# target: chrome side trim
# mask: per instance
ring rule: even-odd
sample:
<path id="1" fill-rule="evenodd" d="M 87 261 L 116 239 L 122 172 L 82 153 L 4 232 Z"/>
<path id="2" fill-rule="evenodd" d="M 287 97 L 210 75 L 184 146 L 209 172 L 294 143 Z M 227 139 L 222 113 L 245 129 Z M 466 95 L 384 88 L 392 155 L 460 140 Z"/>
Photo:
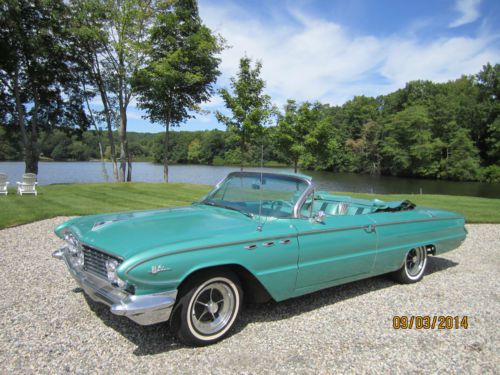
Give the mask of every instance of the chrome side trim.
<path id="1" fill-rule="evenodd" d="M 450 220 L 464 219 L 465 218 L 461 216 L 451 216 L 449 217 L 435 217 L 418 219 L 408 220 L 404 220 L 391 222 L 381 223 L 377 223 L 376 226 L 385 226 L 403 224 L 409 223 L 426 222 Z"/>
<path id="2" fill-rule="evenodd" d="M 358 226 L 354 226 L 339 228 L 321 229 L 299 233 L 299 236 L 306 235 L 323 233 L 343 231 L 349 230 L 362 229 L 366 229 L 370 233 L 375 232 L 377 227 L 384 226 L 413 223 L 424 222 L 438 221 L 449 220 L 463 219 L 463 217 L 457 216 L 441 218 L 432 217 L 434 218 L 428 218 L 398 221 L 382 223 L 377 223 L 365 225 Z"/>
<path id="3" fill-rule="evenodd" d="M 439 218 L 417 219 L 413 220 L 401 221 L 387 223 L 365 224 L 367 225 L 353 226 L 340 228 L 320 229 L 301 233 L 293 235 L 272 236 L 253 239 L 229 242 L 205 246 L 201 246 L 182 249 L 169 252 L 165 252 L 145 259 L 128 267 L 125 271 L 126 275 L 134 268 L 154 259 L 168 255 L 172 255 L 189 252 L 216 248 L 255 242 L 274 240 L 280 240 L 284 238 L 295 237 L 321 233 L 336 232 L 350 230 L 368 228 L 371 224 L 374 229 L 379 226 L 383 226 L 401 224 L 405 223 L 447 220 L 464 219 L 460 216 L 453 216 L 455 217 Z"/>
<path id="4" fill-rule="evenodd" d="M 359 229 L 363 229 L 368 228 L 371 224 L 369 225 L 351 226 L 347 227 L 337 228 L 321 229 L 303 232 L 299 234 L 300 236 L 307 235 L 324 233 L 335 232 L 345 231 Z"/>
<path id="5" fill-rule="evenodd" d="M 263 241 L 275 240 L 279 240 L 284 238 L 297 237 L 297 234 L 286 234 L 288 235 L 274 236 L 264 237 L 246 240 L 243 240 L 205 246 L 201 246 L 182 249 L 166 252 L 153 256 L 147 258 L 130 266 L 125 270 L 125 274 L 129 275 L 128 274 L 132 269 L 152 260 L 168 255 L 175 255 L 177 254 L 195 251 L 204 250 L 235 245 L 258 242 Z"/>

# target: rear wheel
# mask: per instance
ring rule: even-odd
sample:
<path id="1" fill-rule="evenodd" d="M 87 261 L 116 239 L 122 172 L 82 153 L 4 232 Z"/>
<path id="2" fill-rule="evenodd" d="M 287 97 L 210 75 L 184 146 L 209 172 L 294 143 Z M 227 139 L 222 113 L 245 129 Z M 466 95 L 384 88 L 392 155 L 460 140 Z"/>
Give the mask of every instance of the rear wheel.
<path id="1" fill-rule="evenodd" d="M 213 272 L 196 276 L 187 283 L 178 302 L 178 309 L 172 318 L 176 320 L 172 325 L 178 338 L 185 344 L 202 346 L 214 343 L 224 338 L 232 328 L 240 312 L 243 294 L 239 281 L 232 272 Z"/>
<path id="2" fill-rule="evenodd" d="M 399 270 L 392 273 L 392 277 L 398 282 L 406 284 L 418 282 L 422 279 L 426 269 L 427 263 L 427 250 L 424 246 L 411 249 L 406 255 L 405 260 L 403 266 Z"/>

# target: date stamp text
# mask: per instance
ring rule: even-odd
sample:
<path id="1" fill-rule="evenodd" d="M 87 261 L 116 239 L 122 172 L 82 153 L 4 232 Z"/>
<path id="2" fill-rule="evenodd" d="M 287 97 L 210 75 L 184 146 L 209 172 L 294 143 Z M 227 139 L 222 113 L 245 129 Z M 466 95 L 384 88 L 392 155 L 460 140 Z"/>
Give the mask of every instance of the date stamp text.
<path id="1" fill-rule="evenodd" d="M 468 329 L 469 323 L 468 316 L 429 316 L 431 315 L 423 316 L 410 316 L 393 316 L 393 329 L 432 329 L 445 330 L 458 329 Z"/>

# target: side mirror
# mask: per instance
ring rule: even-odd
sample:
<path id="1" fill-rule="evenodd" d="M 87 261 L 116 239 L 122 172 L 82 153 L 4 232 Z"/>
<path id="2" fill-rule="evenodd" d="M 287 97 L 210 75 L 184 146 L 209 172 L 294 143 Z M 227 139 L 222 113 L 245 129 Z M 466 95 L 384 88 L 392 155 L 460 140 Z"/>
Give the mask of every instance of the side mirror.
<path id="1" fill-rule="evenodd" d="M 326 216 L 325 212 L 321 210 L 314 214 L 313 218 L 316 223 L 323 223 Z"/>

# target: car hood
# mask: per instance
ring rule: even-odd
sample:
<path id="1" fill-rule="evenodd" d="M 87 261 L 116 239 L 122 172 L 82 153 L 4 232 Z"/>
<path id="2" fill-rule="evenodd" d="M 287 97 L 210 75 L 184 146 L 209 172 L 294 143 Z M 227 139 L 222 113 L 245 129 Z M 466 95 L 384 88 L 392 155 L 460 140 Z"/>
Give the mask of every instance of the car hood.
<path id="1" fill-rule="evenodd" d="M 256 223 L 253 219 L 238 212 L 216 207 L 212 207 L 201 205 L 194 205 L 187 207 L 97 215 L 75 218 L 57 227 L 55 231 L 58 236 L 63 237 L 65 231 L 72 231 L 82 243 L 125 259 L 129 258 L 141 252 L 157 249 L 164 251 L 174 247 L 191 246 L 195 244 L 212 244 L 218 240 L 222 242 L 223 235 L 255 231 Z"/>

